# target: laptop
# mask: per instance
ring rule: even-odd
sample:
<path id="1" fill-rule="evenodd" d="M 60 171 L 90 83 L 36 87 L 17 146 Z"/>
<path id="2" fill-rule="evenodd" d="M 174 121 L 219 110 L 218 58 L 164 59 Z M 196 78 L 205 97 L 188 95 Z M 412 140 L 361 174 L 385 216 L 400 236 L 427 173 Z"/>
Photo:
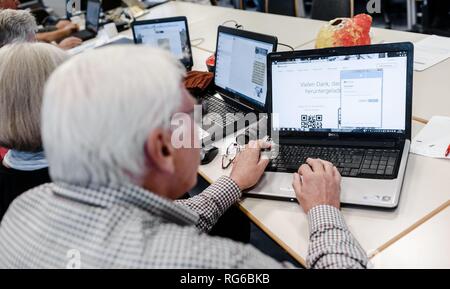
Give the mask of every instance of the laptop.
<path id="1" fill-rule="evenodd" d="M 98 32 L 99 26 L 99 22 L 101 7 L 101 2 L 98 0 L 88 0 L 87 2 L 86 19 L 85 30 L 78 31 L 72 34 L 71 36 L 77 37 L 85 41 L 96 37 Z"/>
<path id="2" fill-rule="evenodd" d="M 162 48 L 169 51 L 181 61 L 188 71 L 192 69 L 193 61 L 187 18 L 183 16 L 179 17 L 175 17 L 156 19 L 138 21 L 134 21 L 132 24 L 134 43 L 149 45 Z"/>
<path id="3" fill-rule="evenodd" d="M 271 113 L 270 130 L 277 148 L 261 183 L 250 193 L 255 196 L 268 197 L 280 199 L 295 200 L 295 194 L 292 188 L 292 175 L 308 157 L 328 160 L 336 166 L 342 175 L 341 203 L 386 208 L 395 208 L 398 204 L 407 162 L 411 139 L 413 67 L 413 46 L 410 42 L 367 46 L 348 47 L 276 53 L 270 54 L 268 58 L 268 106 Z"/>
<path id="4" fill-rule="evenodd" d="M 219 26 L 216 46 L 214 84 L 214 89 L 203 99 L 208 114 L 203 119 L 203 128 L 212 135 L 220 136 L 230 134 L 239 130 L 257 120 L 257 118 L 247 118 L 244 114 L 253 113 L 257 116 L 262 112 L 266 112 L 267 84 L 267 55 L 276 50 L 278 41 L 276 37 L 223 26 Z M 243 119 L 247 121 L 239 121 Z"/>

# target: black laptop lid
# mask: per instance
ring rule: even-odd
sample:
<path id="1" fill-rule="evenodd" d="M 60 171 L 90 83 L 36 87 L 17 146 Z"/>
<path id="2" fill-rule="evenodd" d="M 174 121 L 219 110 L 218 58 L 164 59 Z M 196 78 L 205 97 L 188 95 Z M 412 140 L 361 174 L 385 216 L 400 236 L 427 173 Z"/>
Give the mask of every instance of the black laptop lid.
<path id="1" fill-rule="evenodd" d="M 214 82 L 217 90 L 227 96 L 259 111 L 266 111 L 267 87 L 267 55 L 277 49 L 277 38 L 272 36 L 236 29 L 223 26 L 219 26 L 218 31 L 216 49 L 216 58 Z"/>
<path id="2" fill-rule="evenodd" d="M 175 17 L 137 21 L 133 22 L 132 27 L 134 42 L 137 44 L 144 44 L 162 48 L 168 50 L 179 59 L 188 70 L 192 69 L 193 62 L 191 46 L 188 27 L 187 18 L 183 16 L 179 17 Z"/>
<path id="3" fill-rule="evenodd" d="M 99 0 L 88 0 L 87 4 L 86 21 L 86 29 L 92 31 L 96 33 L 98 32 L 99 24 L 100 12 L 101 8 L 101 4 Z"/>
<path id="4" fill-rule="evenodd" d="M 413 80 L 413 45 L 409 42 L 366 46 L 347 47 L 275 53 L 270 54 L 268 58 L 268 109 L 271 114 L 271 131 L 279 133 L 279 137 L 306 138 L 368 138 L 381 139 L 392 138 L 411 139 L 412 84 Z"/>

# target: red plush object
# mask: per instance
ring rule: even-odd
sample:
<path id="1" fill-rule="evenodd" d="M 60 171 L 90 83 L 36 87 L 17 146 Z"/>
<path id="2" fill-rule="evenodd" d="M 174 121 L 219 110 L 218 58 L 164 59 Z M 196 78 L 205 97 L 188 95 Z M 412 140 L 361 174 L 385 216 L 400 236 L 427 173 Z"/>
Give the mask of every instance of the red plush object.
<path id="1" fill-rule="evenodd" d="M 337 18 L 330 21 L 325 25 L 320 30 L 316 40 L 316 48 L 347 46 L 367 45 L 371 44 L 371 39 L 369 34 L 372 22 L 372 16 L 365 14 L 359 14 L 352 18 Z"/>
<path id="2" fill-rule="evenodd" d="M 2 160 L 8 151 L 9 150 L 2 147 L 0 147 L 0 160 Z"/>

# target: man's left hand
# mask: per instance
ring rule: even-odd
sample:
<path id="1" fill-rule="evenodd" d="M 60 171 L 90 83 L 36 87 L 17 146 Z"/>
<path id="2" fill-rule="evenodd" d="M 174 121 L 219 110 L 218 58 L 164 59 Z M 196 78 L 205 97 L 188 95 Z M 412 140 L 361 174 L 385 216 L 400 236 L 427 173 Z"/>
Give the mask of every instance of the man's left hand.
<path id="1" fill-rule="evenodd" d="M 83 41 L 79 38 L 75 37 L 69 37 L 61 41 L 58 45 L 61 49 L 67 50 L 80 45 L 82 42 Z"/>

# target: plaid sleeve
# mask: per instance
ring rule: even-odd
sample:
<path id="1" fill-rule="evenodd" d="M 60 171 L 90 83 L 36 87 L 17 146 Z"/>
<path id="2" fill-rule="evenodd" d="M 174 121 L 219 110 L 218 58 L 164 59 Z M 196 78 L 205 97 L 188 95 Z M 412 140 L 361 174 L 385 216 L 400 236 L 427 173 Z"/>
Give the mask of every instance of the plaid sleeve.
<path id="1" fill-rule="evenodd" d="M 215 183 L 211 185 L 201 193 L 189 199 L 177 200 L 176 203 L 188 207 L 200 215 L 199 222 L 195 225 L 201 230 L 207 232 L 214 226 L 220 216 L 232 205 L 238 201 L 242 194 L 237 184 L 230 178 L 226 176 L 221 176 Z"/>
<path id="2" fill-rule="evenodd" d="M 349 231 L 339 210 L 334 207 L 325 205 L 321 205 L 312 208 L 308 213 L 308 218 L 310 229 L 310 242 L 307 260 L 308 267 L 317 269 L 326 268 L 366 268 L 368 261 L 367 256 L 365 252 L 357 241 Z"/>

